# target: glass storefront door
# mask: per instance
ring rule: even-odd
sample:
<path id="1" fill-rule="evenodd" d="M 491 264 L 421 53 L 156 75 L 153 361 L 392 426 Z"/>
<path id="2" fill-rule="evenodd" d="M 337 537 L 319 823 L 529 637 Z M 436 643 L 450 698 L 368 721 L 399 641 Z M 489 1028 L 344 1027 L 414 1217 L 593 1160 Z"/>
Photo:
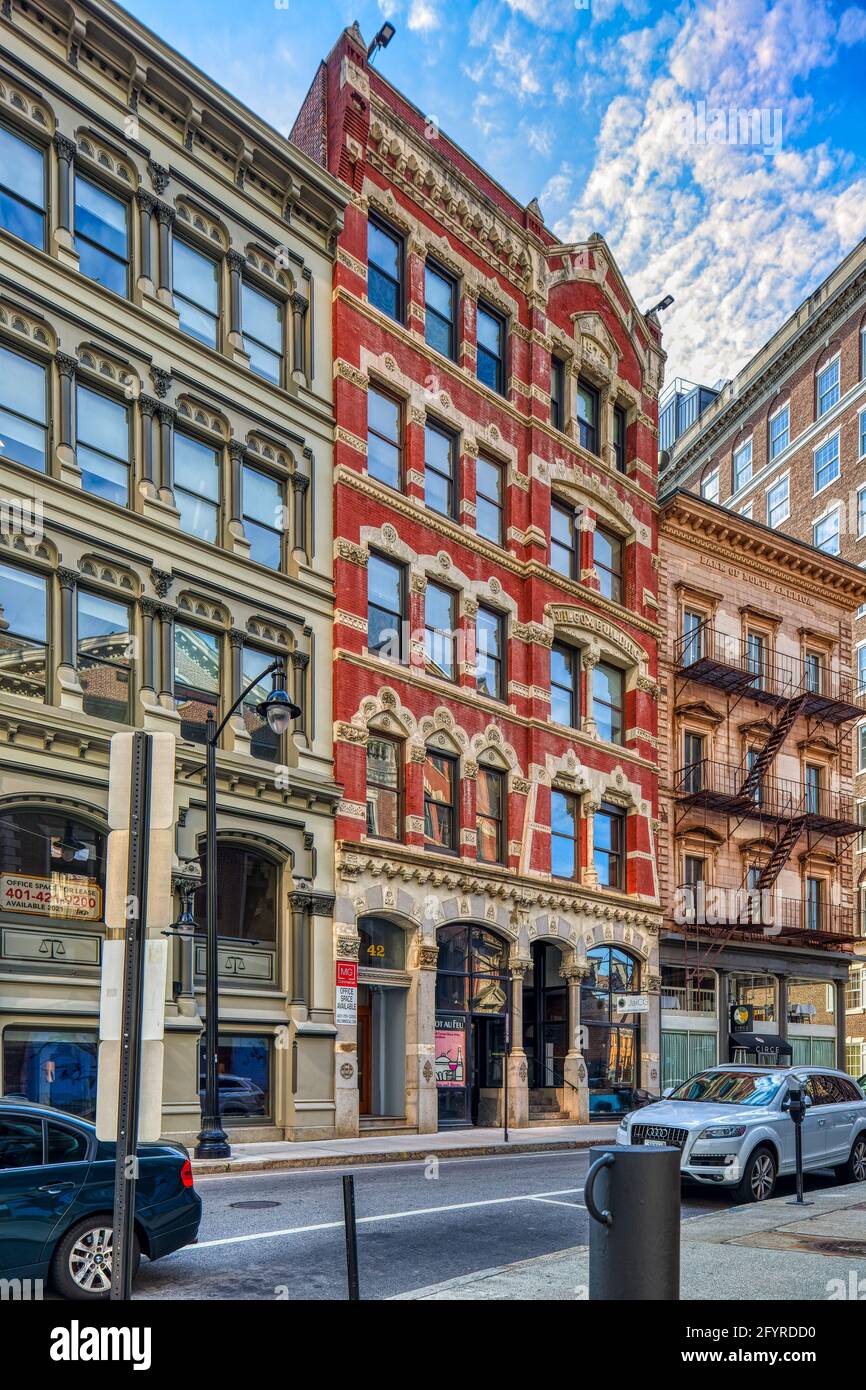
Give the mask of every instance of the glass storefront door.
<path id="1" fill-rule="evenodd" d="M 637 995 L 640 991 L 640 965 L 636 959 L 620 948 L 604 946 L 593 949 L 586 954 L 591 973 L 581 986 L 581 1025 L 586 1027 L 586 1058 L 588 1073 L 590 1119 L 620 1114 L 632 1108 L 632 1098 L 640 1077 L 640 1015 L 635 1012 L 625 1012 L 620 1008 L 621 996 Z"/>
<path id="2" fill-rule="evenodd" d="M 565 1058 L 568 1048 L 568 999 L 566 983 L 560 974 L 562 955 L 557 946 L 546 942 L 534 942 L 531 948 L 532 967 L 525 978 L 523 992 L 523 1035 L 529 1073 L 529 1088 L 562 1087 Z"/>
<path id="3" fill-rule="evenodd" d="M 440 928 L 437 934 L 439 949 L 436 994 L 435 1040 L 435 1064 L 438 1093 L 440 1127 L 474 1124 L 487 1125 L 497 1123 L 504 1072 L 505 1034 L 505 1013 L 509 998 L 507 971 L 507 942 L 488 929 L 457 924 Z"/>

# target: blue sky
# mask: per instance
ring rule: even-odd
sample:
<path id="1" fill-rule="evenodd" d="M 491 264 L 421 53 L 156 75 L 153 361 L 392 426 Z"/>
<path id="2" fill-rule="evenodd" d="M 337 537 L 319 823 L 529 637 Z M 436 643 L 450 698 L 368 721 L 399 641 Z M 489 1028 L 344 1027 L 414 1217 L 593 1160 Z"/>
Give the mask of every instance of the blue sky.
<path id="1" fill-rule="evenodd" d="M 386 16 L 397 25 L 396 38 L 376 60 L 385 75 L 523 202 L 538 195 L 548 224 L 566 241 L 598 231 L 606 237 L 642 308 L 671 292 L 677 304 L 664 315 L 668 373 L 712 382 L 733 374 L 866 231 L 866 5 L 837 0 L 692 0 L 666 5 L 646 0 L 308 0 L 126 0 L 130 11 L 285 133 L 316 69 L 344 25 L 357 18 L 368 41 Z M 733 108 L 760 113 L 745 133 L 728 114 Z"/>

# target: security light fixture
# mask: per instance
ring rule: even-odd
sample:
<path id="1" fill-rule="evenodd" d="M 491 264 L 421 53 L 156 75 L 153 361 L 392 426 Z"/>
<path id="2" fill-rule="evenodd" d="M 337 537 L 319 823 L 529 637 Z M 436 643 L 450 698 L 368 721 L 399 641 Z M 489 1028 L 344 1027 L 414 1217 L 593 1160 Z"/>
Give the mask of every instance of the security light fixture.
<path id="1" fill-rule="evenodd" d="M 669 308 L 674 302 L 674 296 L 671 295 L 667 295 L 648 311 L 647 314 L 654 313 Z"/>
<path id="2" fill-rule="evenodd" d="M 377 51 L 386 48 L 394 36 L 395 32 L 395 26 L 387 20 L 382 26 L 369 46 L 367 53 L 368 61 L 372 61 Z"/>

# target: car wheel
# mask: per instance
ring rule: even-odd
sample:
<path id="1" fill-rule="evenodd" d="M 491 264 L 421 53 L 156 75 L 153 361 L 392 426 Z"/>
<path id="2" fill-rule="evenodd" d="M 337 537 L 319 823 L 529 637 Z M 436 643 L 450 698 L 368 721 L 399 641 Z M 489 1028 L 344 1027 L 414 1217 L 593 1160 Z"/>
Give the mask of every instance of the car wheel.
<path id="1" fill-rule="evenodd" d="M 777 1172 L 775 1157 L 767 1147 L 759 1147 L 752 1153 L 747 1161 L 742 1178 L 735 1191 L 737 1201 L 745 1203 L 766 1201 L 772 1196 L 775 1188 Z"/>
<path id="2" fill-rule="evenodd" d="M 63 1297 L 72 1300 L 103 1300 L 108 1298 L 111 1286 L 113 1234 L 110 1213 L 87 1218 L 75 1224 L 60 1241 L 53 1256 L 50 1279 L 55 1290 Z M 138 1237 L 133 1236 L 132 1273 L 134 1279 L 141 1259 Z"/>
<path id="3" fill-rule="evenodd" d="M 866 1181 L 866 1133 L 858 1135 L 854 1142 L 848 1160 L 836 1170 L 840 1181 L 847 1183 L 858 1183 Z"/>

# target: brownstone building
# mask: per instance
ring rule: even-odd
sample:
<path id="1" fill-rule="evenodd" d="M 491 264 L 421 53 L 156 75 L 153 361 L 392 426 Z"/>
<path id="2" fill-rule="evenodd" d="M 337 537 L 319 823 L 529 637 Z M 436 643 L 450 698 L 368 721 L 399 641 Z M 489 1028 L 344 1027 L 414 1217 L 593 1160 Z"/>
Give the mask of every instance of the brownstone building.
<path id="1" fill-rule="evenodd" d="M 850 1003 L 849 967 L 860 929 L 851 852 L 859 830 L 852 780 L 850 730 L 865 710 L 851 668 L 852 617 L 866 597 L 866 578 L 850 563 L 679 489 L 663 504 L 660 517 L 660 613 L 667 636 L 660 660 L 660 770 L 659 872 L 665 919 L 660 946 L 662 1083 L 670 1086 L 715 1061 L 792 1060 L 794 1064 L 853 1065 L 846 1053 L 846 1004 Z"/>
<path id="2" fill-rule="evenodd" d="M 866 566 L 866 240 L 862 240 L 733 379 L 709 390 L 696 386 L 673 408 L 681 430 L 660 428 L 660 495 L 680 486 L 855 564 Z M 853 965 L 849 984 L 848 1069 L 855 1075 L 866 1073 L 866 976 L 861 965 Z M 866 825 L 866 719 L 853 726 L 853 776 L 858 818 Z M 866 688 L 866 608 L 864 604 L 855 616 L 851 662 L 855 685 Z M 854 846 L 854 875 L 861 897 L 866 886 L 866 834 Z M 660 422 L 671 417 L 671 402 L 662 397 Z"/>

